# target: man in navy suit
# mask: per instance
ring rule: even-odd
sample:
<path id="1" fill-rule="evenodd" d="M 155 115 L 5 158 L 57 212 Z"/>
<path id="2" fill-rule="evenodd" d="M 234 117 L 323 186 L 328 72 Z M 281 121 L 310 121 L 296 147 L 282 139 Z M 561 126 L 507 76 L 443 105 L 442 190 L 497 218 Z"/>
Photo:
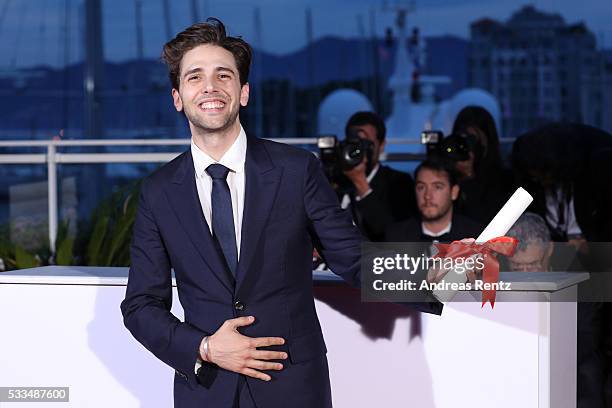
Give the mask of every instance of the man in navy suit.
<path id="1" fill-rule="evenodd" d="M 332 270 L 354 286 L 360 285 L 359 262 L 362 237 L 347 213 L 340 209 L 336 195 L 327 181 L 316 158 L 306 150 L 247 136 L 239 121 L 239 107 L 247 105 L 249 97 L 248 73 L 252 54 L 250 46 L 240 38 L 227 36 L 223 24 L 214 18 L 186 29 L 165 45 L 163 57 L 169 68 L 175 108 L 187 116 L 192 136 L 191 148 L 144 180 L 133 235 L 130 272 L 126 296 L 121 306 L 125 324 L 137 340 L 164 362 L 175 368 L 174 397 L 176 407 L 331 407 L 331 395 L 325 345 L 316 313 L 312 291 L 312 254 L 314 242 Z M 180 301 L 185 312 L 185 321 L 181 322 L 170 313 L 172 299 L 171 268 L 175 274 Z M 423 304 L 422 309 L 440 314 L 441 306 Z"/>

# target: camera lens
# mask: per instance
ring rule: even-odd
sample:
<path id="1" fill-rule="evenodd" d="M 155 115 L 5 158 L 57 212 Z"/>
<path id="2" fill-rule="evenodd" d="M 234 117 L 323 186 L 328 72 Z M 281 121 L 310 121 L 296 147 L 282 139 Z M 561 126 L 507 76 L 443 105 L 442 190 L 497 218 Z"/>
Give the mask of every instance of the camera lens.
<path id="1" fill-rule="evenodd" d="M 358 165 L 362 161 L 363 157 L 363 152 L 360 141 L 347 141 L 342 147 L 342 164 L 344 169 L 350 169 Z"/>

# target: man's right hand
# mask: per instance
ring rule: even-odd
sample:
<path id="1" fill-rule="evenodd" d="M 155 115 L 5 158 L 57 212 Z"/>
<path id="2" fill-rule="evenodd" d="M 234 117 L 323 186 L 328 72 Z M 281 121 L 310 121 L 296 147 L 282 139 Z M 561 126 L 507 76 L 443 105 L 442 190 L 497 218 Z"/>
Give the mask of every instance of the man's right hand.
<path id="1" fill-rule="evenodd" d="M 358 197 L 362 197 L 366 195 L 370 191 L 370 187 L 369 183 L 367 179 L 366 169 L 367 165 L 367 159 L 365 156 L 361 163 L 355 167 L 349 170 L 345 170 L 344 174 L 351 182 L 354 186 Z"/>
<path id="2" fill-rule="evenodd" d="M 427 275 L 426 279 L 428 283 L 438 283 L 442 281 L 446 275 L 451 269 L 443 268 L 445 267 L 438 268 L 434 266 L 429 269 Z M 465 271 L 467 281 L 474 283 L 476 279 L 481 279 L 482 275 L 482 270 L 478 269 L 474 267 Z M 465 244 L 470 245 L 475 242 L 475 238 L 465 238 L 460 241 Z M 475 258 L 476 254 L 471 257 Z"/>
<path id="3" fill-rule="evenodd" d="M 238 332 L 238 328 L 252 324 L 256 319 L 252 316 L 247 316 L 226 320 L 223 324 L 213 335 L 209 336 L 208 345 L 208 359 L 203 352 L 203 341 L 200 347 L 200 354 L 203 361 L 213 363 L 222 368 L 266 381 L 271 381 L 271 376 L 259 370 L 283 370 L 283 364 L 276 362 L 270 362 L 265 360 L 285 360 L 288 353 L 256 349 L 258 348 L 285 344 L 285 339 L 278 337 L 267 337 L 253 338 L 245 336 Z"/>

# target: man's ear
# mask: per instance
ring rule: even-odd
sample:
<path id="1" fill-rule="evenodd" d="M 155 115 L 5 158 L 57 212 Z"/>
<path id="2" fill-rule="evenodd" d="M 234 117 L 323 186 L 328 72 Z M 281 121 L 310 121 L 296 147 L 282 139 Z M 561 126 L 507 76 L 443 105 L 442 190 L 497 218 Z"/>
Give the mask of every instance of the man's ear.
<path id="1" fill-rule="evenodd" d="M 249 85 L 250 84 L 246 83 L 241 87 L 240 96 L 240 105 L 244 107 L 246 107 L 248 103 L 249 97 Z"/>
<path id="2" fill-rule="evenodd" d="M 181 112 L 183 110 L 183 106 L 181 98 L 179 93 L 177 89 L 173 88 L 172 91 L 172 95 L 175 108 L 178 112 Z"/>
<path id="3" fill-rule="evenodd" d="M 381 142 L 380 141 L 379 148 L 379 154 L 383 152 L 384 152 L 385 147 L 386 143 L 386 139 Z"/>
<path id="4" fill-rule="evenodd" d="M 456 184 L 451 187 L 451 197 L 452 201 L 455 201 L 458 197 L 460 190 L 460 189 L 459 185 Z"/>

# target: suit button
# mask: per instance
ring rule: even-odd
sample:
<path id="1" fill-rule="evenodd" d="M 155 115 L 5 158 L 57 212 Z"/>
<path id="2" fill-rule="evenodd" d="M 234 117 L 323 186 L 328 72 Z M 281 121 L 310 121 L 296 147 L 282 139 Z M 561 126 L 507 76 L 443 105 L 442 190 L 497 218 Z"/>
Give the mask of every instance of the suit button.
<path id="1" fill-rule="evenodd" d="M 234 302 L 234 309 L 238 311 L 243 311 L 245 308 L 245 304 L 242 302 L 238 300 Z"/>

